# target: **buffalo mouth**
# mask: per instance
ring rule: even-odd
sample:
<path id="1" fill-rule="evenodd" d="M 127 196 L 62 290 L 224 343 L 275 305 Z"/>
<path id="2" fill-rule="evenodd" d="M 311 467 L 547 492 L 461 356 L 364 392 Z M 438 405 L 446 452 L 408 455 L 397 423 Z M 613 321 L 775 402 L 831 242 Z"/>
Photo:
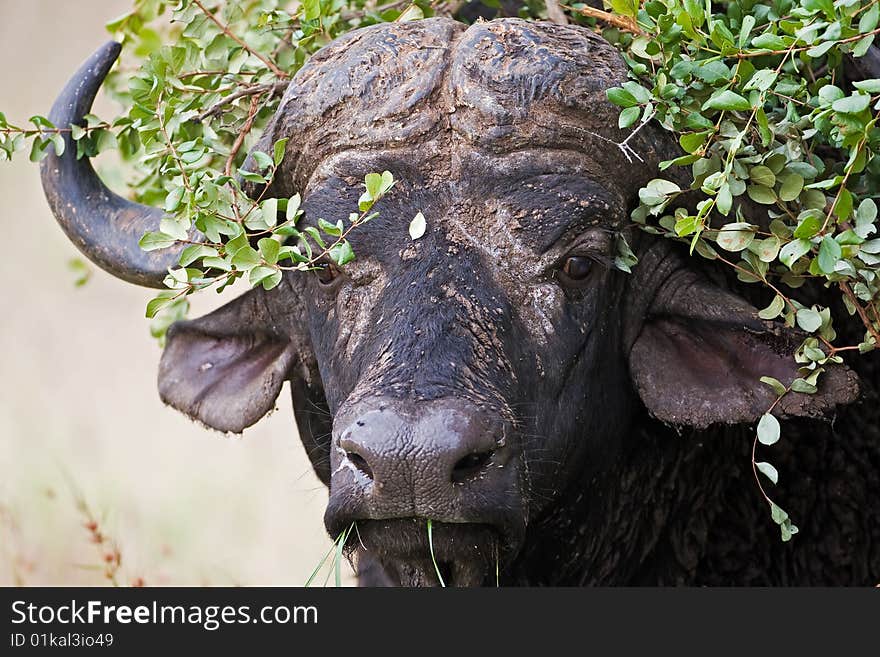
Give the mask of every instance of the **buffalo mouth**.
<path id="1" fill-rule="evenodd" d="M 428 521 L 423 518 L 358 521 L 350 539 L 354 541 L 354 547 L 364 550 L 379 562 L 392 583 L 405 587 L 459 587 L 498 586 L 502 561 L 510 549 L 497 529 L 489 524 L 433 522 L 431 530 L 431 541 L 428 536 Z"/>

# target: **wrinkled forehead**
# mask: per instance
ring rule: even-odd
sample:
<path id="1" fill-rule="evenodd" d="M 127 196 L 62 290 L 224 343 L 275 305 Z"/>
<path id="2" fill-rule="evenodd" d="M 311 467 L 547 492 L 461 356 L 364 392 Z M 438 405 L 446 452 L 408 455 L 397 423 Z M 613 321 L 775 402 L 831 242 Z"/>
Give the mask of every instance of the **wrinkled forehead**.
<path id="1" fill-rule="evenodd" d="M 616 231 L 629 221 L 621 190 L 603 184 L 591 158 L 578 151 L 562 149 L 524 149 L 508 153 L 464 152 L 451 161 L 443 159 L 442 145 L 432 141 L 420 145 L 376 152 L 357 148 L 336 153 L 323 160 L 314 171 L 304 191 L 308 212 L 316 216 L 343 216 L 355 206 L 362 187 L 360 183 L 369 171 L 393 170 L 396 178 L 394 190 L 376 206 L 381 218 L 363 227 L 358 238 L 371 239 L 370 234 L 375 229 L 377 239 L 388 228 L 405 237 L 406 232 L 388 222 L 408 222 L 417 210 L 431 219 L 432 226 L 450 230 L 478 244 L 521 242 L 536 254 L 543 254 L 561 239 L 591 229 Z"/>
<path id="2" fill-rule="evenodd" d="M 613 142 L 624 139 L 617 129 L 617 109 L 606 100 L 604 91 L 626 77 L 626 67 L 612 46 L 585 28 L 507 19 L 466 26 L 447 19 L 429 19 L 415 22 L 384 24 L 357 30 L 319 51 L 298 74 L 286 93 L 271 130 L 274 138 L 289 137 L 298 154 L 285 163 L 289 179 L 302 186 L 323 161 L 344 150 L 386 151 L 423 142 L 444 143 L 448 158 L 460 157 L 462 153 L 506 154 L 525 149 L 577 150 L 594 162 L 595 175 L 619 186 L 619 171 L 626 163 Z"/>

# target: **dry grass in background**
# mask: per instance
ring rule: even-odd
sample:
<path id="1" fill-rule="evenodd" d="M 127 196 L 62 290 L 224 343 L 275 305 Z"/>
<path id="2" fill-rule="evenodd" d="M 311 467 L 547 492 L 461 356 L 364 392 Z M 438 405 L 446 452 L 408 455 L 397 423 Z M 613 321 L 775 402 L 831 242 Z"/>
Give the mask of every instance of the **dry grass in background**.
<path id="1" fill-rule="evenodd" d="M 0 336 L 4 356 L 0 376 L 0 585 L 80 585 L 118 583 L 155 585 L 186 584 L 302 585 L 330 546 L 321 521 L 327 493 L 312 472 L 296 432 L 287 389 L 279 397 L 278 410 L 240 438 L 227 438 L 203 429 L 159 403 L 155 379 L 160 352 L 142 315 L 149 292 L 124 284 L 97 270 L 84 288 L 75 288 L 67 263 L 76 253 L 52 218 L 40 190 L 38 171 L 23 155 L 16 163 L 0 162 L 0 222 L 5 245 L 0 254 L 0 277 L 6 290 Z M 0 0 L 0 56 L 4 71 L 0 86 L 0 107 L 11 121 L 22 124 L 34 113 L 46 114 L 66 79 L 91 52 L 108 38 L 102 24 L 130 8 L 129 0 L 84 0 L 80 2 Z M 194 317 L 208 311 L 214 295 L 204 295 L 193 308 Z"/>

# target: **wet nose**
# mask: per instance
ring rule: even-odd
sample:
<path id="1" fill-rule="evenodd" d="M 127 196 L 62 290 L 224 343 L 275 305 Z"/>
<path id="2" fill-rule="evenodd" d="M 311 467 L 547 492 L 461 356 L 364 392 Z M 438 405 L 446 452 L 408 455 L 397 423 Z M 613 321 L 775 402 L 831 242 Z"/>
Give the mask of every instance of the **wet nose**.
<path id="1" fill-rule="evenodd" d="M 385 408 L 367 411 L 356 419 L 341 435 L 338 444 L 346 459 L 368 479 L 384 488 L 406 486 L 413 476 L 418 476 L 421 485 L 439 490 L 477 478 L 491 462 L 503 439 L 488 419 L 475 414 L 445 409 L 430 413 L 412 426 L 396 413 Z"/>
<path id="2" fill-rule="evenodd" d="M 510 486 L 512 449 L 506 444 L 505 425 L 498 415 L 461 403 L 424 403 L 411 410 L 389 401 L 377 401 L 361 405 L 339 418 L 341 430 L 335 432 L 331 461 L 331 492 L 326 521 L 330 530 L 332 520 L 342 517 L 347 520 L 417 516 L 452 521 L 482 522 L 514 487 Z"/>

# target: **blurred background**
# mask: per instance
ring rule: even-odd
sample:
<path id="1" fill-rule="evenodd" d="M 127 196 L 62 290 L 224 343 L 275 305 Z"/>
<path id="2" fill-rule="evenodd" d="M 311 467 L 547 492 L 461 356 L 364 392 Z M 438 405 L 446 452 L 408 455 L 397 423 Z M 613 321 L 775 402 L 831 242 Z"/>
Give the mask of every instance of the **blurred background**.
<path id="1" fill-rule="evenodd" d="M 120 584 L 173 585 L 303 585 L 331 545 L 321 524 L 327 493 L 315 476 L 298 439 L 286 385 L 278 400 L 278 410 L 240 437 L 225 437 L 202 428 L 160 403 L 155 387 L 160 350 L 142 314 L 150 291 L 127 285 L 94 268 L 88 284 L 78 288 L 68 262 L 78 254 L 52 218 L 41 191 L 37 167 L 24 152 L 12 163 L 0 161 L 0 229 L 4 235 L 0 272 L 5 290 L 0 337 L 3 353 L 0 381 L 0 585 L 108 585 L 104 558 L 117 547 L 121 558 L 116 578 Z M 22 127 L 33 114 L 46 114 L 66 79 L 95 48 L 109 38 L 103 24 L 130 9 L 130 0 L 0 0 L 0 108 L 11 122 Z M 234 293 L 194 300 L 191 316 L 199 316 L 233 297 Z M 97 114 L 111 117 L 109 101 L 98 101 Z M 96 530 L 105 537 L 101 545 L 93 541 Z M 93 518 L 99 528 L 86 527 Z"/>

